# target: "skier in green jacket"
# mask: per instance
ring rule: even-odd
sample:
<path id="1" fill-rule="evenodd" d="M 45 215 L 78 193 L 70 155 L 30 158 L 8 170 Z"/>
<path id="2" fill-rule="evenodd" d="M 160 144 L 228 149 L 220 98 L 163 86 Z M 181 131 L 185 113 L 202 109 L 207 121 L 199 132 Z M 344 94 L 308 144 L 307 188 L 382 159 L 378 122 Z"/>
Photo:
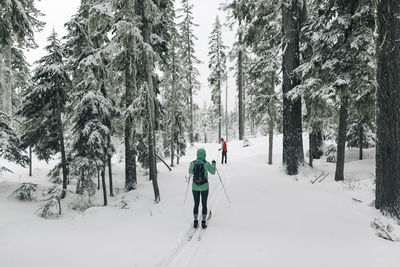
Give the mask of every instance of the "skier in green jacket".
<path id="1" fill-rule="evenodd" d="M 194 200 L 194 207 L 193 211 L 194 217 L 194 228 L 198 228 L 198 212 L 199 208 L 200 198 L 201 196 L 202 206 L 202 227 L 203 229 L 207 227 L 206 223 L 207 211 L 207 200 L 209 191 L 208 176 L 208 172 L 215 175 L 216 169 L 216 163 L 214 159 L 211 164 L 205 160 L 206 156 L 206 151 L 201 148 L 197 150 L 197 159 L 190 163 L 189 174 L 193 174 L 193 180 L 192 189 Z"/>

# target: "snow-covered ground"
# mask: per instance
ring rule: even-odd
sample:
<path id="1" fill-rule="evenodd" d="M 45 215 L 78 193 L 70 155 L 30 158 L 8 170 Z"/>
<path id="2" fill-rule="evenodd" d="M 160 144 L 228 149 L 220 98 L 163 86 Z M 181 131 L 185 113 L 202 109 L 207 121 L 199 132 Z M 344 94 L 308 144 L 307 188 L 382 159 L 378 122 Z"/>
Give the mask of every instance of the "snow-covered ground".
<path id="1" fill-rule="evenodd" d="M 206 148 L 208 161 L 220 158 L 217 144 L 196 144 L 181 161 L 180 165 L 169 172 L 162 164 L 158 165 L 161 202 L 154 205 L 152 186 L 143 172 L 139 171 L 138 189 L 128 193 L 123 192 L 124 178 L 123 162 L 119 162 L 118 157 L 114 159 L 114 175 L 117 196 L 109 200 L 109 206 L 101 207 L 102 200 L 100 191 L 95 202 L 99 205 L 81 213 L 70 209 L 77 197 L 71 193 L 63 203 L 63 215 L 56 219 L 42 219 L 33 213 L 41 206 L 39 191 L 36 195 L 38 201 L 24 202 L 8 197 L 20 182 L 30 181 L 39 184 L 40 191 L 50 186 L 46 175 L 54 163 L 34 162 L 33 177 L 29 178 L 25 169 L 7 163 L 13 174 L 4 173 L 0 180 L 0 267 L 50 266 L 66 267 L 74 266 L 163 267 L 230 266 L 319 267 L 323 266 L 400 267 L 400 242 L 391 242 L 377 237 L 370 223 L 376 218 L 392 225 L 394 235 L 400 236 L 400 228 L 394 221 L 381 216 L 379 212 L 373 208 L 375 163 L 373 157 L 360 161 L 355 158 L 356 153 L 349 152 L 345 168 L 346 181 L 338 183 L 333 181 L 335 165 L 321 160 L 314 160 L 315 168 L 303 167 L 298 176 L 285 176 L 281 166 L 281 136 L 276 136 L 274 144 L 274 162 L 272 166 L 266 164 L 268 144 L 265 137 L 250 140 L 251 146 L 243 148 L 239 141 L 228 143 L 228 165 L 216 165 L 232 202 L 228 203 L 217 174 L 210 177 L 209 207 L 214 213 L 200 243 L 195 236 L 189 243 L 187 237 L 192 221 L 192 199 L 190 192 L 184 205 L 187 171 L 190 160 L 194 160 L 197 146 Z M 315 181 L 322 174 L 329 174 L 322 182 Z M 121 209 L 123 202 L 128 202 L 128 207 Z M 372 151 L 366 151 L 366 155 L 373 155 Z"/>

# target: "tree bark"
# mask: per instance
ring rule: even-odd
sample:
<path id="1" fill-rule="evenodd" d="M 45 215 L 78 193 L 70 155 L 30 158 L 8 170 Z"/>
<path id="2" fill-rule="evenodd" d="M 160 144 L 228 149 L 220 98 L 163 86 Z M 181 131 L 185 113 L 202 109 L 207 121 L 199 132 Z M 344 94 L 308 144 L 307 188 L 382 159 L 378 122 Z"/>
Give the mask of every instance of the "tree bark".
<path id="1" fill-rule="evenodd" d="M 283 84 L 282 82 L 283 98 L 283 161 L 287 175 L 294 175 L 298 173 L 298 168 L 304 161 L 302 134 L 302 123 L 301 100 L 301 96 L 294 99 L 287 98 L 287 94 L 299 83 L 296 73 L 294 71 L 299 65 L 299 13 L 297 0 L 283 0 L 282 11 L 282 20 L 283 26 L 282 30 L 283 38 Z"/>
<path id="2" fill-rule="evenodd" d="M 29 176 L 32 176 L 32 148 L 33 147 L 29 146 Z"/>
<path id="3" fill-rule="evenodd" d="M 312 167 L 313 167 L 314 150 L 314 146 L 315 142 L 314 141 L 315 137 L 314 136 L 316 135 L 312 132 L 310 133 L 309 134 L 309 166 Z"/>
<path id="4" fill-rule="evenodd" d="M 349 100 L 347 96 L 343 96 L 342 98 L 341 96 L 341 102 L 339 114 L 339 125 L 337 145 L 337 157 L 336 164 L 335 181 L 343 181 L 344 179 L 344 172 L 345 152 L 345 148 L 347 128 L 348 108 L 348 102 Z"/>
<path id="5" fill-rule="evenodd" d="M 104 206 L 107 206 L 107 193 L 106 189 L 105 172 L 105 167 L 103 166 L 101 171 L 102 183 L 103 194 Z"/>
<path id="6" fill-rule="evenodd" d="M 243 91 L 243 52 L 240 47 L 240 49 L 238 55 L 238 74 L 237 78 L 238 94 L 238 102 L 239 124 L 239 140 L 243 140 L 244 139 L 245 131 L 244 112 Z M 238 37 L 239 39 L 238 41 L 240 46 L 242 45 L 243 41 L 243 36 L 241 27 L 242 25 L 242 21 L 239 17 L 239 33 Z"/>
<path id="7" fill-rule="evenodd" d="M 64 143 L 63 128 L 62 118 L 61 105 L 61 100 L 59 96 L 57 98 L 58 105 L 57 103 L 58 108 L 57 112 L 58 122 L 58 131 L 60 146 L 61 156 L 61 160 L 63 179 L 63 189 L 61 197 L 62 199 L 65 197 L 67 189 L 68 180 L 67 163 L 65 149 Z"/>
<path id="8" fill-rule="evenodd" d="M 112 160 L 111 162 L 112 156 L 110 156 L 112 155 L 108 156 L 108 163 L 109 179 L 110 195 L 112 197 L 114 196 L 113 191 L 113 186 L 112 169 Z"/>
<path id="9" fill-rule="evenodd" d="M 125 123 L 125 135 L 124 139 L 125 147 L 125 190 L 128 191 L 136 189 L 136 154 L 133 142 L 134 137 L 133 120 L 130 114 L 126 116 Z M 125 93 L 126 109 L 133 103 L 134 96 L 136 92 L 136 68 L 134 67 L 133 52 L 129 48 L 126 53 L 125 79 Z"/>
<path id="10" fill-rule="evenodd" d="M 269 138 L 269 143 L 268 160 L 268 164 L 271 165 L 272 165 L 273 159 L 273 141 L 274 125 L 274 121 L 273 119 L 269 119 L 269 134 L 268 132 Z"/>
<path id="11" fill-rule="evenodd" d="M 217 140 L 219 143 L 221 136 L 222 138 L 222 98 L 221 81 L 222 77 L 219 77 L 218 86 L 218 95 L 219 93 L 218 100 L 218 140 Z"/>
<path id="12" fill-rule="evenodd" d="M 385 213 L 390 213 L 400 218 L 400 130 L 400 45 L 399 41 L 400 31 L 400 2 L 396 0 L 380 0 L 377 6 L 377 30 L 378 34 L 376 51 L 377 53 L 377 80 L 378 84 L 377 93 L 377 133 L 376 156 L 376 196 L 375 207 Z"/>
<path id="13" fill-rule="evenodd" d="M 228 124 L 229 120 L 228 115 L 228 77 L 226 74 L 226 90 L 225 107 L 225 139 L 227 143 L 229 139 L 228 136 Z"/>
<path id="14" fill-rule="evenodd" d="M 364 135 L 363 131 L 363 127 L 361 121 L 359 124 L 359 142 L 358 140 L 359 144 L 359 160 L 363 160 L 363 133 Z"/>
<path id="15" fill-rule="evenodd" d="M 143 51 L 144 65 L 144 69 L 146 77 L 147 86 L 148 106 L 147 115 L 148 119 L 149 131 L 148 137 L 149 157 L 149 177 L 153 184 L 153 188 L 155 197 L 155 201 L 157 204 L 160 200 L 160 194 L 158 186 L 157 175 L 157 165 L 155 139 L 155 110 L 154 103 L 155 99 L 153 83 L 154 64 L 152 58 L 148 53 L 148 51 Z M 151 30 L 150 21 L 146 18 L 145 13 L 145 6 L 142 2 L 142 14 L 143 32 L 144 42 L 151 44 L 150 38 Z"/>

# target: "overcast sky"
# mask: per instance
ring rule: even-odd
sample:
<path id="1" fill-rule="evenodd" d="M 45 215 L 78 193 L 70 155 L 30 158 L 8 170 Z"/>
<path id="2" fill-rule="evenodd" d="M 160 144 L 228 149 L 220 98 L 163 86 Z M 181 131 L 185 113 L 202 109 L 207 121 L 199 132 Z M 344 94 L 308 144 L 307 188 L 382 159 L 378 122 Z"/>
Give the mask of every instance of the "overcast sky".
<path id="1" fill-rule="evenodd" d="M 199 25 L 195 30 L 195 34 L 198 39 L 195 44 L 197 58 L 203 62 L 198 67 L 200 73 L 199 80 L 202 86 L 201 90 L 197 94 L 194 98 L 195 103 L 203 107 L 204 101 L 210 102 L 210 90 L 208 86 L 207 78 L 209 73 L 208 66 L 208 40 L 216 15 L 218 14 L 222 22 L 225 22 L 225 14 L 219 10 L 220 4 L 226 2 L 226 0 L 190 0 L 194 7 L 193 14 L 195 19 L 195 23 Z M 46 40 L 54 27 L 60 38 L 66 34 L 65 24 L 77 10 L 81 0 L 36 0 L 37 7 L 46 15 L 41 19 L 46 22 L 46 26 L 42 32 L 36 33 L 35 38 L 39 48 L 31 51 L 27 52 L 27 56 L 28 62 L 32 63 L 45 54 L 43 49 L 46 45 Z M 236 89 L 232 74 L 230 73 L 228 95 L 228 111 L 233 110 L 236 96 Z M 226 46 L 231 47 L 234 41 L 235 34 L 225 27 L 223 33 L 223 39 Z M 223 101 L 225 101 L 225 91 L 223 91 Z M 182 0 L 176 0 L 178 6 Z M 229 62 L 229 65 L 234 64 Z M 223 89 L 225 90 L 225 85 Z"/>

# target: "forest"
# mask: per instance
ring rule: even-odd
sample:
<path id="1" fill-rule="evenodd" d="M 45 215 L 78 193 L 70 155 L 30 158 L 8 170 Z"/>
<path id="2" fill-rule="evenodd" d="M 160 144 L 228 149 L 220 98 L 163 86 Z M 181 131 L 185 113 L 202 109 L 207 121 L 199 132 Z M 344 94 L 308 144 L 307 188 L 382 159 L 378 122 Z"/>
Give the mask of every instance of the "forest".
<path id="1" fill-rule="evenodd" d="M 218 16 L 213 18 L 213 29 L 209 32 L 208 57 L 199 59 L 196 55 L 197 38 L 194 31 L 199 26 L 194 19 L 193 7 L 197 0 L 82 0 L 74 15 L 65 24 L 67 34 L 60 37 L 54 29 L 48 37 L 44 55 L 32 66 L 26 61 L 26 50 L 37 48 L 35 34 L 43 29 L 45 22 L 35 0 L 0 0 L 0 159 L 0 176 L 6 177 L 14 171 L 8 162 L 25 168 L 30 177 L 35 176 L 35 156 L 39 161 L 56 162 L 47 175 L 50 182 L 40 214 L 47 218 L 54 207 L 61 214 L 62 201 L 70 195 L 93 196 L 101 191 L 102 206 L 107 206 L 119 191 L 136 192 L 139 178 L 143 173 L 151 183 L 154 203 L 161 206 L 164 192 L 159 185 L 159 169 L 172 168 L 185 164 L 188 151 L 202 144 L 216 144 L 222 137 L 229 141 L 239 140 L 245 147 L 251 138 L 266 137 L 265 145 L 259 148 L 266 157 L 265 165 L 280 165 L 285 176 L 294 177 L 307 165 L 309 169 L 320 159 L 335 165 L 335 172 L 330 178 L 339 183 L 346 180 L 346 149 L 357 149 L 358 160 L 365 160 L 365 150 L 375 150 L 374 197 L 373 206 L 386 216 L 400 223 L 400 80 L 400 2 L 396 0 L 229 0 L 219 5 Z M 201 89 L 198 66 L 202 60 L 207 63 L 209 70 L 207 89 L 212 97 L 203 106 L 195 102 Z M 38 187 L 34 182 L 21 183 L 14 192 L 19 198 L 29 200 Z M 123 188 L 116 188 L 113 167 L 116 157 L 124 164 Z M 234 95 L 228 95 L 236 100 L 234 110 L 227 109 L 229 73 L 233 73 L 235 81 Z M 229 47 L 223 38 L 224 31 L 234 31 L 235 43 Z M 282 140 L 280 153 L 276 154 L 273 146 L 275 138 Z"/>

